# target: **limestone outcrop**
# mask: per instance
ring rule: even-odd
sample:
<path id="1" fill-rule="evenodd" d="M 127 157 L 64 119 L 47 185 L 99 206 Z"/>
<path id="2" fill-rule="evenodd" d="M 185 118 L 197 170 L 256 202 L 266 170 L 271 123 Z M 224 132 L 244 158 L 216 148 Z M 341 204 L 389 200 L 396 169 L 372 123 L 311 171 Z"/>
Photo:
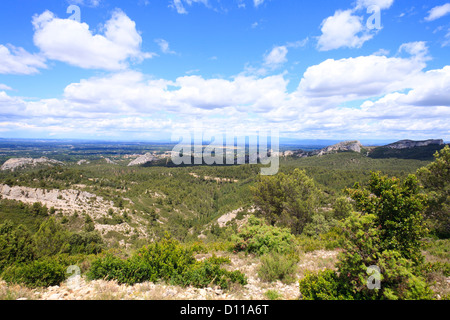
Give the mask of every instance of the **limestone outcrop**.
<path id="1" fill-rule="evenodd" d="M 144 154 L 146 155 L 142 155 L 137 158 L 129 163 L 128 166 L 136 166 L 141 165 L 157 160 L 157 158 L 151 154 L 149 153 Z"/>
<path id="2" fill-rule="evenodd" d="M 0 169 L 4 171 L 9 170 L 13 171 L 17 169 L 31 166 L 31 167 L 39 165 L 63 165 L 64 163 L 60 161 L 55 160 L 46 158 L 47 157 L 42 157 L 37 159 L 29 158 L 13 158 L 8 160 L 2 165 Z"/>
<path id="3" fill-rule="evenodd" d="M 396 149 L 405 149 L 417 147 L 423 147 L 431 145 L 444 145 L 444 141 L 441 139 L 431 139 L 429 140 L 419 141 L 407 140 L 403 140 L 390 144 L 386 146 L 387 148 Z"/>

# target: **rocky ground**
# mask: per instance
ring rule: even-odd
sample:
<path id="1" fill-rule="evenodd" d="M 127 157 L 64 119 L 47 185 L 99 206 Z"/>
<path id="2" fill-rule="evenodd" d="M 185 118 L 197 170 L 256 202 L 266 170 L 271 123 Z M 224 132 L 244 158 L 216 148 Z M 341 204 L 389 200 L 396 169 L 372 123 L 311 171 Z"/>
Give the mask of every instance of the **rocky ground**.
<path id="1" fill-rule="evenodd" d="M 302 278 L 306 270 L 316 271 L 325 268 L 332 268 L 338 253 L 334 251 L 317 251 L 303 254 L 298 265 L 299 269 L 296 281 L 290 284 L 286 284 L 279 281 L 271 283 L 262 282 L 258 277 L 257 272 L 259 264 L 259 259 L 250 256 L 238 255 L 232 255 L 230 269 L 237 269 L 245 273 L 248 278 L 248 284 L 244 286 L 237 286 L 227 290 L 211 287 L 199 289 L 191 287 L 185 288 L 158 283 L 143 283 L 132 286 L 120 285 L 116 282 L 99 280 L 93 281 L 88 281 L 82 276 L 75 276 L 58 286 L 38 289 L 28 289 L 18 285 L 9 286 L 4 282 L 0 282 L 0 300 L 123 300 L 264 300 L 276 298 L 283 300 L 296 300 L 301 299 L 298 286 L 298 280 Z"/>

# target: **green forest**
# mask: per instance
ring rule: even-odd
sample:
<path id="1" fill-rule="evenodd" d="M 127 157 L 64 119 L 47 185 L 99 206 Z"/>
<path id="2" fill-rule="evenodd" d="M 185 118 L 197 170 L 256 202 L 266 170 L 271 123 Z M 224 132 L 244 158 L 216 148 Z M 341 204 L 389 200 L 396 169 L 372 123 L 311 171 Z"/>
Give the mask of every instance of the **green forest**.
<path id="1" fill-rule="evenodd" d="M 251 257 L 258 261 L 260 282 L 296 283 L 300 300 L 449 300 L 450 252 L 450 148 L 446 146 L 429 158 L 365 156 L 361 153 L 344 152 L 309 158 L 281 157 L 279 174 L 272 176 L 260 176 L 261 165 L 207 166 L 173 166 L 164 161 L 146 166 L 126 166 L 120 152 L 108 155 L 118 164 L 108 164 L 97 154 L 81 165 L 75 162 L 86 157 L 86 150 L 80 155 L 69 154 L 62 158 L 66 165 L 42 166 L 0 172 L 0 185 L 21 188 L 16 200 L 3 195 L 0 201 L 0 277 L 8 286 L 21 285 L 30 288 L 40 288 L 59 285 L 69 278 L 68 268 L 73 265 L 80 266 L 82 276 L 88 280 L 105 279 L 128 285 L 147 282 L 160 282 L 183 287 L 218 287 L 224 290 L 234 290 L 249 283 L 244 271 L 230 269 L 231 258 L 238 256 Z M 304 254 L 319 250 L 338 251 L 337 262 L 329 268 L 299 273 L 298 267 Z M 54 203 L 61 203 L 76 189 L 76 199 L 82 199 L 82 192 L 93 196 L 76 210 L 58 208 L 38 201 L 26 201 L 36 189 L 46 196 L 55 191 Z M 231 212 L 236 213 L 224 223 L 219 219 Z M 267 299 L 277 299 L 277 292 L 268 291 Z M 205 260 L 195 259 L 198 254 L 209 255 Z M 0 297 L 6 299 L 13 296 L 9 291 Z"/>

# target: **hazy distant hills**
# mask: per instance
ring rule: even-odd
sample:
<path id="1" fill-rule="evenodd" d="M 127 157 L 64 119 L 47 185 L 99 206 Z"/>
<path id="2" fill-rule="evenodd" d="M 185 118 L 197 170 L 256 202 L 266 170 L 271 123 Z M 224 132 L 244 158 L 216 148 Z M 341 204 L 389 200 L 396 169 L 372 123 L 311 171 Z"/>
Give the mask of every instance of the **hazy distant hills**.
<path id="1" fill-rule="evenodd" d="M 306 144 L 304 149 L 295 144 L 293 140 L 289 140 L 293 145 L 285 144 L 281 149 L 280 155 L 286 157 L 290 156 L 299 158 L 319 156 L 318 157 L 341 152 L 356 152 L 373 159 L 394 158 L 403 159 L 432 160 L 435 153 L 443 148 L 446 145 L 442 139 L 433 139 L 429 140 L 418 141 L 410 140 L 402 140 L 384 145 L 380 146 L 365 146 L 358 140 L 338 142 L 330 140 L 306 140 L 302 142 Z M 108 146 L 102 145 L 101 149 L 97 151 L 100 156 L 104 150 L 110 153 L 119 147 L 124 152 L 123 155 L 125 160 L 131 156 L 136 159 L 127 162 L 127 166 L 144 166 L 152 163 L 156 164 L 160 160 L 166 164 L 170 163 L 170 151 L 163 152 L 149 152 L 141 149 L 141 152 L 131 154 L 123 150 L 123 145 L 115 146 L 112 144 Z M 66 164 L 67 161 L 62 162 L 45 157 L 35 158 L 33 155 L 28 157 L 19 157 L 7 158 L 7 161 L 0 167 L 0 171 L 9 170 L 13 171 L 20 168 L 33 167 L 45 165 L 49 166 Z M 102 156 L 109 164 L 119 164 L 109 159 Z M 333 142 L 333 144 L 323 147 L 324 142 Z M 58 154 L 58 151 L 54 151 L 55 158 Z M 83 146 L 76 146 L 81 150 L 83 150 Z M 39 146 L 34 146 L 34 150 L 39 149 Z M 12 145 L 10 150 L 15 150 Z M 78 160 L 79 165 L 83 164 Z M 170 149 L 170 145 L 165 147 Z M 73 145 L 69 148 L 75 148 Z"/>

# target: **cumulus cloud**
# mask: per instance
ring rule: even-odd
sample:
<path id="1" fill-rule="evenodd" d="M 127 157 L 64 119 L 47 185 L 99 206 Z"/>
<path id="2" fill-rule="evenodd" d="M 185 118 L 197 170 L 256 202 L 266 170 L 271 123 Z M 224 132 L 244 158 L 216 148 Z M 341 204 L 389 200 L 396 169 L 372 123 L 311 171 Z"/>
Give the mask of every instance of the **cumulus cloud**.
<path id="1" fill-rule="evenodd" d="M 356 99 L 366 98 L 372 96 L 377 96 L 397 90 L 401 90 L 408 86 L 408 81 L 414 76 L 418 75 L 426 66 L 425 60 L 428 60 L 428 49 L 424 42 L 413 42 L 401 45 L 399 51 L 404 51 L 410 55 L 406 58 L 393 57 L 389 58 L 383 55 L 360 56 L 355 58 L 349 58 L 337 60 L 329 59 L 317 65 L 309 67 L 305 73 L 300 83 L 299 88 L 300 92 L 304 95 L 312 97 L 348 97 Z"/>
<path id="2" fill-rule="evenodd" d="M 303 75 L 296 90 L 289 92 L 287 88 L 289 83 L 284 75 L 264 76 L 248 76 L 240 75 L 229 79 L 207 78 L 200 76 L 183 76 L 174 80 L 156 79 L 138 71 L 124 70 L 100 77 L 93 77 L 68 85 L 59 99 L 48 99 L 34 100 L 11 96 L 5 91 L 0 91 L 0 130 L 4 133 L 19 131 L 34 132 L 50 132 L 54 134 L 73 136 L 81 132 L 94 136 L 110 137 L 115 136 L 137 139 L 149 136 L 152 132 L 171 131 L 177 128 L 191 129 L 194 122 L 203 120 L 206 128 L 244 132 L 251 130 L 269 130 L 275 126 L 280 132 L 305 137 L 333 136 L 338 139 L 389 136 L 403 138 L 406 134 L 411 138 L 434 135 L 444 138 L 450 138 L 447 121 L 450 115 L 450 67 L 425 71 L 428 49 L 423 41 L 403 44 L 395 56 L 391 57 L 382 54 L 335 60 L 329 59 L 308 68 Z M 273 61 L 283 61 L 283 54 Z"/>
<path id="3" fill-rule="evenodd" d="M 142 38 L 136 29 L 136 24 L 125 13 L 120 10 L 116 10 L 112 15 L 111 19 L 103 26 L 104 34 L 93 34 L 86 23 L 80 23 L 76 21 L 67 19 L 59 19 L 51 11 L 46 11 L 40 15 L 34 15 L 32 22 L 35 30 L 34 37 L 34 44 L 39 47 L 43 55 L 49 59 L 61 61 L 81 68 L 90 69 L 121 70 L 128 66 L 129 61 L 140 61 L 152 57 L 152 53 L 145 53 L 141 51 Z"/>
<path id="4" fill-rule="evenodd" d="M 322 35 L 319 37 L 317 46 L 320 51 L 327 51 L 344 47 L 351 48 L 360 48 L 367 41 L 373 38 L 373 34 L 370 34 L 363 24 L 362 17 L 354 15 L 352 10 L 344 10 L 346 11 L 337 10 L 334 15 L 329 17 L 322 22 L 322 28 L 321 26 Z"/>
<path id="5" fill-rule="evenodd" d="M 318 38 L 317 48 L 321 51 L 327 51 L 342 48 L 361 48 L 365 42 L 371 40 L 374 36 L 381 28 L 381 18 L 380 11 L 391 8 L 395 0 L 357 0 L 352 9 L 342 10 L 337 10 L 334 15 L 327 18 L 321 24 L 321 34 Z M 363 16 L 358 15 L 362 9 L 367 9 L 367 13 L 375 14 L 366 22 L 363 21 Z"/>
<path id="6" fill-rule="evenodd" d="M 128 71 L 119 73 L 107 78 L 96 78 L 88 79 L 66 87 L 64 94 L 66 100 L 75 103 L 84 104 L 89 111 L 102 112 L 109 110 L 110 112 L 151 113 L 162 109 L 181 113 L 198 112 L 202 110 L 216 110 L 226 108 L 242 108 L 251 106 L 254 110 L 270 108 L 285 96 L 287 81 L 281 76 L 274 76 L 262 78 L 239 76 L 231 80 L 221 79 L 205 79 L 200 76 L 189 76 L 179 77 L 175 81 L 159 80 L 150 80 L 146 81 L 144 75 L 135 71 Z"/>
<path id="7" fill-rule="evenodd" d="M 437 6 L 433 8 L 429 11 L 428 16 L 424 19 L 427 21 L 433 21 L 438 19 L 446 15 L 450 14 L 450 3 L 446 3 L 446 4 L 439 6 Z"/>
<path id="8" fill-rule="evenodd" d="M 40 68 L 46 68 L 45 59 L 41 56 L 36 54 L 32 54 L 28 52 L 22 48 L 15 47 L 11 45 L 8 46 L 0 45 L 0 74 L 13 74 L 26 75 L 38 73 Z"/>

